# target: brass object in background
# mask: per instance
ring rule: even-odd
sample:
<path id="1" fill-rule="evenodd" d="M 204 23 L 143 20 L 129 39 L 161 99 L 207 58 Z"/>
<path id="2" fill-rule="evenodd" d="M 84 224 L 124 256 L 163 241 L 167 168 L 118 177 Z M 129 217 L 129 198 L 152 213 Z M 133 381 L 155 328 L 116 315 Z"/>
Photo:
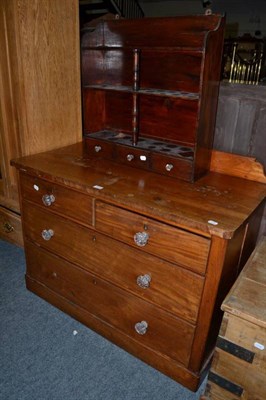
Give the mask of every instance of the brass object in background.
<path id="1" fill-rule="evenodd" d="M 8 222 L 4 222 L 6 223 L 3 223 L 4 232 L 7 233 L 12 233 L 10 232 L 14 231 L 14 227 Z"/>
<path id="2" fill-rule="evenodd" d="M 243 37 L 238 39 L 229 39 L 225 41 L 224 52 L 224 58 L 223 79 L 227 80 L 231 83 L 236 83 L 256 85 L 261 81 L 263 81 L 263 77 L 265 74 L 264 68 L 265 58 L 265 43 L 261 39 L 247 38 Z"/>

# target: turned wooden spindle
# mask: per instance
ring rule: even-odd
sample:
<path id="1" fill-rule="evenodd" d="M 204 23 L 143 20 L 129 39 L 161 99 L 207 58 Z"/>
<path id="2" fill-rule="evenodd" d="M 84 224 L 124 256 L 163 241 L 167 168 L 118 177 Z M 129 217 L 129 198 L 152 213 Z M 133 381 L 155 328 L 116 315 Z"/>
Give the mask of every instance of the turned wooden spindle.
<path id="1" fill-rule="evenodd" d="M 133 52 L 133 98 L 132 119 L 132 127 L 133 139 L 133 143 L 134 147 L 136 145 L 138 141 L 139 125 L 139 112 L 138 101 L 139 79 L 139 70 L 140 50 L 138 49 L 134 49 Z"/>

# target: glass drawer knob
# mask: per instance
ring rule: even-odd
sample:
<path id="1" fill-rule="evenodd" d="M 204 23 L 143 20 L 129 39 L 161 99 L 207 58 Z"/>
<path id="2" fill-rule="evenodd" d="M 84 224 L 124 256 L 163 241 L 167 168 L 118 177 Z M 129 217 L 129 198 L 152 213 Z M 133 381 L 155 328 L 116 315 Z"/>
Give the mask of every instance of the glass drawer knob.
<path id="1" fill-rule="evenodd" d="M 94 148 L 95 152 L 97 153 L 101 151 L 102 149 L 103 148 L 99 145 L 96 145 Z"/>
<path id="2" fill-rule="evenodd" d="M 140 287 L 146 289 L 144 288 L 148 288 L 150 287 L 151 277 L 149 274 L 144 274 L 146 275 L 141 275 L 137 277 L 137 285 Z"/>
<path id="3" fill-rule="evenodd" d="M 140 322 L 139 322 L 135 324 L 135 328 L 136 332 L 140 335 L 142 335 L 146 334 L 148 327 L 148 323 L 146 321 L 142 321 Z"/>
<path id="4" fill-rule="evenodd" d="M 134 241 L 138 246 L 143 247 L 148 243 L 149 238 L 149 234 L 146 232 L 137 232 L 134 236 Z"/>
<path id="5" fill-rule="evenodd" d="M 165 169 L 169 172 L 174 168 L 173 164 L 166 164 Z"/>
<path id="6" fill-rule="evenodd" d="M 134 155 L 132 154 L 128 154 L 126 158 L 127 158 L 127 162 L 128 160 L 129 162 L 133 160 L 134 159 Z"/>
<path id="7" fill-rule="evenodd" d="M 55 200 L 55 196 L 53 194 L 49 195 L 50 194 L 46 194 L 42 196 L 42 200 L 44 205 L 47 206 L 51 206 L 52 204 Z"/>
<path id="8" fill-rule="evenodd" d="M 54 235 L 54 231 L 51 229 L 46 230 L 46 229 L 42 231 L 42 238 L 47 241 L 51 239 Z"/>

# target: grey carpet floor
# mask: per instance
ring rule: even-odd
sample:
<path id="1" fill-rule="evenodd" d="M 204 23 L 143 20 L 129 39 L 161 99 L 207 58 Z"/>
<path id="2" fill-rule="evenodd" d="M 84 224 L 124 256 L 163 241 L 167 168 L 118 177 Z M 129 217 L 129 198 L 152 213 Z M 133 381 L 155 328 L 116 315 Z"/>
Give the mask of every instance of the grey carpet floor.
<path id="1" fill-rule="evenodd" d="M 137 399 L 146 400 L 198 400 L 204 388 L 204 382 L 197 393 L 190 392 L 175 382 L 116 346 L 30 292 L 26 290 L 24 282 L 25 262 L 23 250 L 4 241 L 0 241 L 0 400 L 133 400 Z"/>

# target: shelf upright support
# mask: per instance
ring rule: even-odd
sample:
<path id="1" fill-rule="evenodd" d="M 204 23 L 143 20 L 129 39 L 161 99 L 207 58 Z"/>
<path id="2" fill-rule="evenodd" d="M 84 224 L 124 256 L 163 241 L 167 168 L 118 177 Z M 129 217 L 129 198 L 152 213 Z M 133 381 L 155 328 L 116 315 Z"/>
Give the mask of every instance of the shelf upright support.
<path id="1" fill-rule="evenodd" d="M 139 79 L 140 67 L 139 69 L 140 61 L 140 50 L 138 49 L 134 49 L 133 52 L 133 101 L 132 118 L 132 122 L 133 142 L 133 146 L 137 145 L 138 140 L 139 126 L 139 110 L 138 97 L 139 83 Z"/>

